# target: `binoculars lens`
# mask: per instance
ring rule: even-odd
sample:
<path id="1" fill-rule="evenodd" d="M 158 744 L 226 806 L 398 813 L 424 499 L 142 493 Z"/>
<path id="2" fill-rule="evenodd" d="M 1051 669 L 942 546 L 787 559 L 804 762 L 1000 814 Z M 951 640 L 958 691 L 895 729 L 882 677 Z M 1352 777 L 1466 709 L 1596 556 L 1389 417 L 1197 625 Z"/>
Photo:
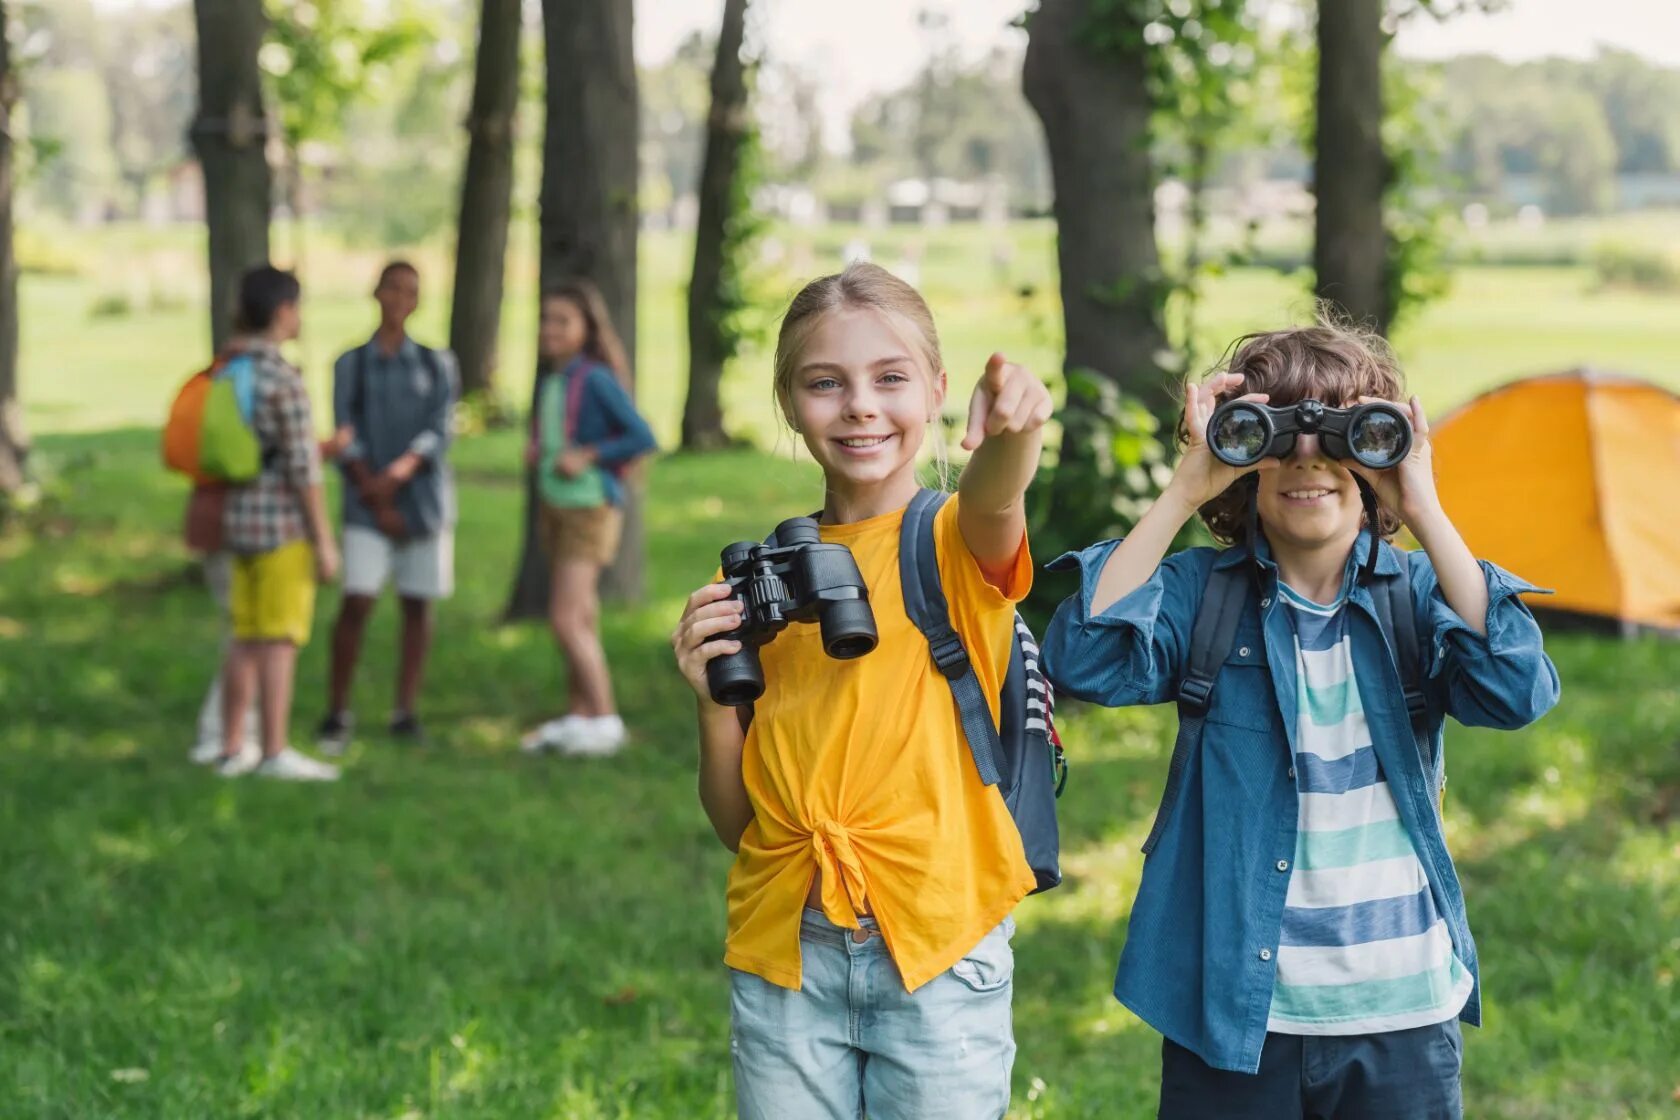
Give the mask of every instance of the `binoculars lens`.
<path id="1" fill-rule="evenodd" d="M 1356 418 L 1348 434 L 1348 443 L 1354 457 L 1363 465 L 1374 468 L 1388 468 L 1398 463 L 1409 451 L 1409 429 L 1397 413 L 1386 410 L 1369 409 Z"/>
<path id="2" fill-rule="evenodd" d="M 861 599 L 830 601 L 819 619 L 822 642 L 827 655 L 838 660 L 854 659 L 869 653 L 876 647 L 878 640 L 872 609 L 867 600 Z"/>
<path id="3" fill-rule="evenodd" d="M 1245 465 L 1255 462 L 1263 456 L 1270 441 L 1271 427 L 1263 413 L 1251 408 L 1235 407 L 1223 413 L 1213 425 L 1211 444 L 1218 458 L 1233 465 Z"/>

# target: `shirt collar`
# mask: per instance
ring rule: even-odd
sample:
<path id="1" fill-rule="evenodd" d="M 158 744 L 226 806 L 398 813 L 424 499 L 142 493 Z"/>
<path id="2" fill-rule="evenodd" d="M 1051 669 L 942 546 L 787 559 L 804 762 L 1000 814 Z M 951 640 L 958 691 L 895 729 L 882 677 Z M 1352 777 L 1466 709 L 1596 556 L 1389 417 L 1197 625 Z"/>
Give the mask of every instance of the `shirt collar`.
<path id="1" fill-rule="evenodd" d="M 417 350 L 417 345 L 411 337 L 405 333 L 403 339 L 392 359 L 385 360 L 399 359 L 405 361 L 410 361 L 415 357 Z M 384 359 L 385 355 L 380 345 L 377 330 L 365 344 L 375 356 Z"/>
<path id="2" fill-rule="evenodd" d="M 1275 571 L 1276 564 L 1271 558 L 1269 545 L 1262 534 L 1257 543 L 1257 549 L 1251 550 L 1247 543 L 1233 545 L 1220 551 L 1214 559 L 1214 568 L 1228 568 L 1238 564 L 1248 562 L 1251 556 L 1256 556 L 1261 566 L 1268 571 Z M 1383 576 L 1397 574 L 1401 571 L 1400 553 L 1393 546 L 1383 542 L 1377 557 L 1376 573 Z M 1362 530 L 1350 552 L 1347 563 L 1349 572 L 1363 564 L 1375 538 L 1368 532 Z"/>

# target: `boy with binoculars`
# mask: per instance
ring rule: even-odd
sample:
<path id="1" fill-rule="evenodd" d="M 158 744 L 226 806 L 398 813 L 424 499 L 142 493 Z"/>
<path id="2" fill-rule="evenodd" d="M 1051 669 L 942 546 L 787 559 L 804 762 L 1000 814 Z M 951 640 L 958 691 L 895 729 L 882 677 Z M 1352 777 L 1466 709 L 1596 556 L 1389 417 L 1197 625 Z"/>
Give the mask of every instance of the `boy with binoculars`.
<path id="1" fill-rule="evenodd" d="M 1081 570 L 1081 588 L 1059 607 L 1043 646 L 1045 669 L 1059 691 L 1112 707 L 1177 700 L 1181 722 L 1119 966 L 1114 995 L 1164 1036 L 1159 1116 L 1460 1118 L 1461 1022 L 1480 1023 L 1479 962 L 1441 820 L 1443 720 L 1514 730 L 1541 716 L 1558 700 L 1558 678 L 1520 594 L 1535 588 L 1471 554 L 1435 494 L 1426 416 L 1415 398 L 1402 407 L 1403 379 L 1383 341 L 1330 324 L 1247 335 L 1220 373 L 1188 388 L 1178 435 L 1184 453 L 1169 486 L 1123 541 L 1103 541 L 1051 565 Z M 1166 553 L 1186 521 L 1198 514 L 1221 546 Z M 1403 523 L 1422 547 L 1408 554 L 1388 542 Z"/>

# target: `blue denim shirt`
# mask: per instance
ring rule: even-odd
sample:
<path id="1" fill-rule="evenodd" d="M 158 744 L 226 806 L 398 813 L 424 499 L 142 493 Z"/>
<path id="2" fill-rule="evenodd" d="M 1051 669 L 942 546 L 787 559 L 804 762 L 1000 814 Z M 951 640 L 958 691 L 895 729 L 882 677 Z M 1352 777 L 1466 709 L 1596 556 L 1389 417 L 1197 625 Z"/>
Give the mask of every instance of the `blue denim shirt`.
<path id="1" fill-rule="evenodd" d="M 1292 767 L 1297 710 L 1296 666 L 1289 622 L 1276 601 L 1277 571 L 1261 542 L 1261 591 L 1251 593 L 1217 683 L 1199 749 L 1191 752 L 1159 843 L 1146 859 L 1115 984 L 1116 998 L 1154 1028 L 1219 1069 L 1257 1073 L 1275 980 L 1276 955 L 1296 838 L 1298 802 Z M 1155 704 L 1175 699 L 1197 609 L 1211 568 L 1253 562 L 1248 548 L 1193 549 L 1169 557 L 1143 585 L 1092 619 L 1091 594 L 1116 541 L 1105 541 L 1051 563 L 1051 570 L 1081 569 L 1082 588 L 1059 607 L 1043 642 L 1044 668 L 1063 693 L 1108 706 Z M 1443 766 L 1442 729 L 1447 714 L 1467 725 L 1519 729 L 1553 707 L 1559 695 L 1559 677 L 1542 647 L 1541 631 L 1518 595 L 1535 587 L 1484 561 L 1489 598 L 1484 639 L 1447 605 L 1426 554 L 1411 555 L 1409 574 L 1436 765 Z M 1349 597 L 1355 671 L 1375 750 L 1461 961 L 1478 980 L 1459 1018 L 1480 1023 L 1480 975 L 1462 893 L 1410 726 L 1400 679 L 1367 589 L 1358 584 Z M 1383 544 L 1376 571 L 1399 573 L 1407 555 Z M 1350 572 L 1367 555 L 1370 537 L 1362 535 L 1348 560 Z"/>

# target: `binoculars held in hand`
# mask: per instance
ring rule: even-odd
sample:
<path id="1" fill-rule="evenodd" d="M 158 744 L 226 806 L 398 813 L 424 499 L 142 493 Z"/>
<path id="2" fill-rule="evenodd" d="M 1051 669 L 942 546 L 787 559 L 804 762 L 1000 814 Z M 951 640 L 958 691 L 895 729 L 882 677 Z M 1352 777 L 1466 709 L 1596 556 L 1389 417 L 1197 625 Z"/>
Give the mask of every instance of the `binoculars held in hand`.
<path id="1" fill-rule="evenodd" d="M 791 622 L 819 622 L 824 652 L 835 659 L 853 659 L 874 650 L 878 637 L 866 585 L 849 548 L 841 544 L 821 543 L 817 521 L 807 516 L 782 521 L 767 542 L 738 541 L 721 551 L 723 578 L 744 607 L 742 624 L 718 639 L 740 641 L 740 651 L 715 657 L 706 664 L 710 696 L 719 704 L 738 706 L 756 701 L 766 688 L 758 650 Z"/>
<path id="2" fill-rule="evenodd" d="M 1339 409 L 1311 399 L 1277 407 L 1241 399 L 1226 401 L 1217 407 L 1208 422 L 1206 445 L 1218 460 L 1235 467 L 1247 467 L 1267 458 L 1285 458 L 1293 452 L 1299 434 L 1315 435 L 1324 454 L 1335 460 L 1353 460 L 1370 469 L 1388 469 L 1402 462 L 1411 451 L 1413 437 L 1409 414 L 1395 403 L 1376 401 Z"/>

